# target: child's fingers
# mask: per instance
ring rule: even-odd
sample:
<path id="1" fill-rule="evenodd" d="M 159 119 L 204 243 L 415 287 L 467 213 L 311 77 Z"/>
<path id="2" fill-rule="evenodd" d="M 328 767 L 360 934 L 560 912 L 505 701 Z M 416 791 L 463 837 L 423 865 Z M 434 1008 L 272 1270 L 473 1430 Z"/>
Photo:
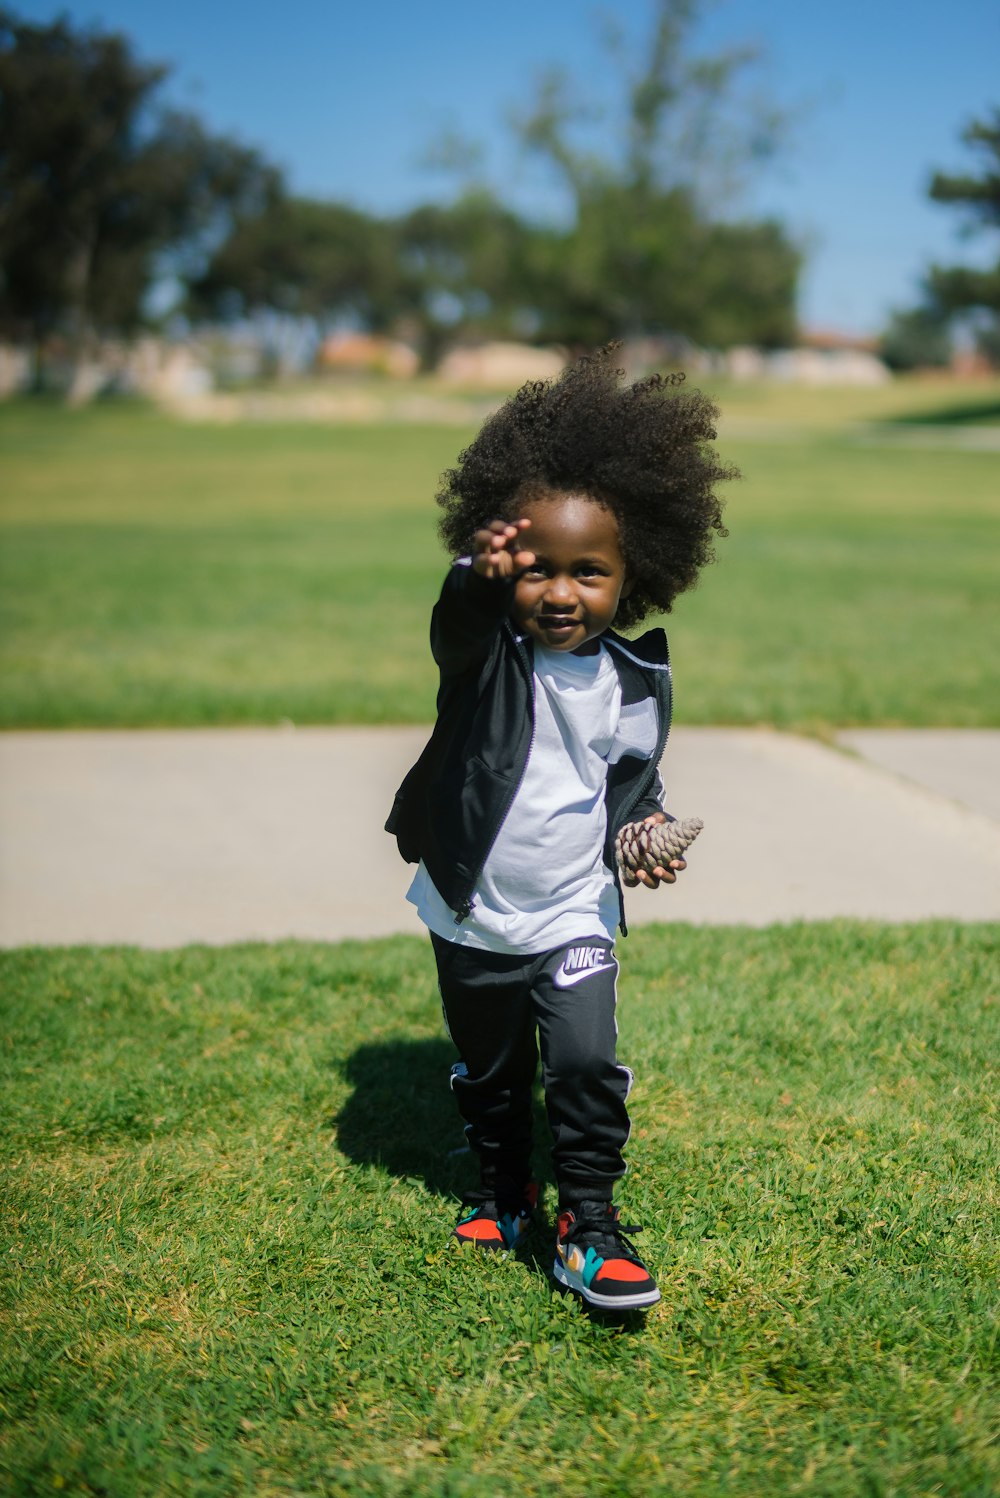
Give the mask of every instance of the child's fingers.
<path id="1" fill-rule="evenodd" d="M 494 521 L 488 526 L 477 530 L 474 537 L 474 548 L 479 551 L 488 551 L 496 549 L 502 549 L 517 533 L 515 529 L 499 521 Z"/>
<path id="2" fill-rule="evenodd" d="M 476 539 L 484 538 L 492 544 L 505 544 L 516 537 L 520 531 L 530 526 L 531 521 L 525 517 L 512 522 L 506 522 L 498 519 L 492 521 L 485 527 L 476 532 Z M 503 538 L 500 542 L 496 538 Z"/>
<path id="3" fill-rule="evenodd" d="M 474 536 L 474 551 L 476 555 L 492 557 L 500 555 L 507 551 L 519 533 L 517 526 L 494 520 L 490 525 L 477 531 Z"/>
<path id="4" fill-rule="evenodd" d="M 637 880 L 642 883 L 648 888 L 655 889 L 661 882 L 672 883 L 676 882 L 676 871 L 680 871 L 686 868 L 686 862 L 682 859 L 674 859 L 665 867 L 658 865 L 651 871 L 643 870 L 637 871 Z"/>
<path id="5" fill-rule="evenodd" d="M 475 532 L 473 550 L 473 567 L 482 575 L 490 577 L 509 577 L 513 571 L 521 571 L 535 563 L 535 553 L 513 548 L 513 544 L 522 530 L 532 523 L 525 517 L 514 522 L 492 521 L 486 526 Z"/>

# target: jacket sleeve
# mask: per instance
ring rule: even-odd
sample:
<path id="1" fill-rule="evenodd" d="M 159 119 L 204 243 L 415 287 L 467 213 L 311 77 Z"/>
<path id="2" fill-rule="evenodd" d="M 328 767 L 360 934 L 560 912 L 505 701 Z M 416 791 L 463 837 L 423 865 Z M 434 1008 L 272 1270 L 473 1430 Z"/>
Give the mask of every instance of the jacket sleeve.
<path id="1" fill-rule="evenodd" d="M 514 581 L 504 582 L 482 578 L 468 563 L 460 561 L 452 565 L 431 618 L 431 650 L 442 675 L 457 674 L 470 668 L 485 658 L 495 637 L 508 613 L 514 596 Z"/>
<path id="2" fill-rule="evenodd" d="M 663 804 L 665 793 L 658 770 L 648 792 L 629 812 L 628 823 L 640 822 L 650 815 L 659 813 L 665 815 L 668 821 L 673 821 L 677 819 L 666 813 Z M 625 824 L 622 823 L 614 829 L 615 837 Z"/>

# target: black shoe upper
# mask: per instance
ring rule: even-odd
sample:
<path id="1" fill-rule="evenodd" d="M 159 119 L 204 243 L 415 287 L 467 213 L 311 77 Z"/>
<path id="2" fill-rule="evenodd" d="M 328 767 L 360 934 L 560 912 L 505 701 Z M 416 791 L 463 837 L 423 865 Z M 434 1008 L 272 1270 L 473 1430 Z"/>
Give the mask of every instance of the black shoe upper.
<path id="1" fill-rule="evenodd" d="M 629 1226 L 621 1224 L 619 1210 L 609 1201 L 582 1201 L 572 1209 L 574 1220 L 567 1233 L 566 1240 L 577 1244 L 584 1248 L 591 1247 L 604 1259 L 624 1258 L 645 1268 L 641 1260 L 624 1235 L 632 1235 L 642 1231 L 641 1227 L 633 1225 Z"/>

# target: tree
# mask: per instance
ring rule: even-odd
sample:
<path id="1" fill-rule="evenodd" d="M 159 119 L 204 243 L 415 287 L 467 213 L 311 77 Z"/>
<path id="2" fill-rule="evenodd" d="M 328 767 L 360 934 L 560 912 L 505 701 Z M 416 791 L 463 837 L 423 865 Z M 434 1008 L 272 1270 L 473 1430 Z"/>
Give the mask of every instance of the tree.
<path id="1" fill-rule="evenodd" d="M 482 187 L 479 152 L 452 135 L 444 142 L 437 165 L 452 166 L 467 182 L 466 192 L 451 209 L 420 210 L 413 222 L 434 225 L 438 246 L 427 265 L 449 289 L 452 314 L 472 331 L 531 330 L 538 339 L 585 348 L 622 336 L 666 333 L 717 346 L 746 341 L 775 345 L 793 338 L 799 253 L 778 223 L 738 219 L 723 212 L 755 165 L 775 151 L 783 126 L 778 114 L 743 98 L 741 80 L 754 55 L 744 47 L 706 57 L 695 54 L 692 40 L 702 0 L 654 0 L 651 29 L 633 63 L 621 32 L 606 37 L 613 91 L 602 109 L 557 69 L 543 75 L 529 104 L 513 121 L 516 136 L 527 156 L 543 166 L 562 211 L 531 223 Z M 486 252 L 491 239 L 501 254 Z M 460 255 L 449 235 L 462 242 Z"/>
<path id="2" fill-rule="evenodd" d="M 786 123 L 782 112 L 741 93 L 741 78 L 758 58 L 754 47 L 740 46 L 707 56 L 694 53 L 693 37 L 705 0 L 654 0 L 650 34 L 640 42 L 632 59 L 623 32 L 609 24 L 604 38 L 616 91 L 603 102 L 584 94 L 561 69 L 549 69 L 542 77 L 530 107 L 514 116 L 514 128 L 525 148 L 547 162 L 575 196 L 598 183 L 616 182 L 644 194 L 684 188 L 691 192 L 705 216 L 715 216 L 737 195 L 756 166 L 777 152 Z"/>
<path id="3" fill-rule="evenodd" d="M 396 222 L 400 277 L 396 306 L 397 315 L 415 331 L 425 365 L 433 365 L 447 340 L 459 329 L 471 336 L 522 336 L 537 325 L 532 282 L 532 232 L 522 219 L 485 190 L 469 190 L 451 204 L 422 205 Z"/>
<path id="4" fill-rule="evenodd" d="M 711 222 L 700 215 L 692 194 L 682 187 L 641 197 L 629 187 L 618 184 L 589 192 L 578 201 L 576 222 L 566 231 L 537 232 L 531 241 L 532 283 L 540 338 L 589 347 L 617 336 L 674 335 L 719 348 L 746 341 L 777 347 L 792 340 L 795 331 L 794 292 L 800 256 L 777 224 Z"/>
<path id="5" fill-rule="evenodd" d="M 889 368 L 898 371 L 947 366 L 951 360 L 952 346 L 947 317 L 938 309 L 928 306 L 918 307 L 893 313 L 881 340 L 881 355 Z"/>
<path id="6" fill-rule="evenodd" d="M 523 334 L 530 311 L 525 269 L 530 232 L 520 219 L 485 192 L 470 192 L 451 204 L 426 204 L 396 219 L 379 219 L 341 204 L 301 199 L 278 199 L 259 215 L 239 220 L 191 287 L 190 310 L 224 316 L 270 307 L 331 321 L 347 317 L 371 329 L 403 331 L 418 344 L 425 365 L 432 365 L 455 330 L 487 336 Z"/>
<path id="7" fill-rule="evenodd" d="M 396 295 L 397 271 L 392 226 L 343 204 L 277 196 L 258 213 L 238 218 L 201 273 L 190 279 L 189 308 L 195 315 L 229 316 L 267 308 L 327 320 L 344 315 L 351 316 L 371 327 L 383 327 Z"/>
<path id="8" fill-rule="evenodd" d="M 1000 107 L 984 119 L 973 121 L 963 133 L 962 139 L 976 153 L 981 165 L 978 172 L 955 175 L 936 173 L 930 182 L 929 195 L 935 201 L 965 209 L 973 229 L 1000 230 Z M 995 347 L 1000 326 L 1000 260 L 992 268 L 979 269 L 963 266 L 948 267 L 932 266 L 927 277 L 926 286 L 931 305 L 950 316 L 970 311 L 981 315 L 981 342 Z"/>
<path id="9" fill-rule="evenodd" d="M 155 275 L 165 268 L 187 274 L 223 232 L 230 215 L 258 208 L 278 192 L 280 176 L 254 151 L 206 132 L 194 116 L 160 107 L 157 96 L 167 69 L 137 62 L 124 36 L 72 30 L 65 18 L 48 25 L 32 25 L 3 8 L 0 19 L 0 329 L 10 335 L 39 339 L 56 330 L 78 345 L 93 332 L 129 329 L 142 318 L 143 299 Z"/>
<path id="10" fill-rule="evenodd" d="M 536 240 L 532 284 L 543 335 L 571 343 L 594 344 L 622 334 L 669 332 L 714 345 L 745 341 L 776 344 L 792 338 L 799 253 L 777 223 L 731 220 L 721 210 L 754 166 L 776 149 L 782 126 L 778 115 L 741 99 L 738 80 L 754 56 L 746 47 L 703 58 L 692 53 L 692 35 L 700 10 L 699 0 L 656 0 L 652 29 L 637 66 L 630 65 L 620 36 L 609 39 L 623 89 L 602 118 L 590 106 L 577 103 L 566 75 L 553 71 L 543 78 L 531 107 L 515 122 L 524 149 L 546 165 L 570 205 L 570 225 L 562 230 L 553 225 Z"/>

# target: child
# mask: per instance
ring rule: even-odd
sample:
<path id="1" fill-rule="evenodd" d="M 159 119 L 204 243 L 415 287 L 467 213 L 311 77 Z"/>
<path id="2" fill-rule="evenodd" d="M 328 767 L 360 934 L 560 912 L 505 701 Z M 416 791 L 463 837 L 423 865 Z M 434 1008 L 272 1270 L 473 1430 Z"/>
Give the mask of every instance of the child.
<path id="1" fill-rule="evenodd" d="M 713 531 L 725 536 L 715 484 L 734 475 L 713 452 L 715 407 L 700 393 L 675 391 L 683 376 L 654 377 L 623 387 L 606 350 L 569 368 L 555 383 L 528 383 L 491 418 L 443 481 L 441 534 L 456 559 L 432 616 L 431 645 L 440 673 L 436 727 L 421 757 L 402 783 L 387 823 L 405 860 L 420 864 L 408 895 L 431 933 L 446 1024 L 460 1055 L 451 1082 L 480 1171 L 480 1188 L 466 1198 L 454 1234 L 461 1242 L 511 1249 L 527 1229 L 538 1192 L 531 1177 L 531 1093 L 539 1052 L 560 1198 L 555 1278 L 595 1306 L 628 1309 L 655 1304 L 660 1290 L 629 1242 L 612 1199 L 630 1126 L 625 1104 L 633 1076 L 617 1059 L 615 927 L 627 931 L 614 854 L 615 836 L 626 823 L 665 821 L 657 769 L 670 725 L 671 681 L 665 634 L 657 628 L 634 640 L 615 633 L 670 605 L 712 557 Z M 638 877 L 650 888 L 675 881 L 682 859 Z"/>

